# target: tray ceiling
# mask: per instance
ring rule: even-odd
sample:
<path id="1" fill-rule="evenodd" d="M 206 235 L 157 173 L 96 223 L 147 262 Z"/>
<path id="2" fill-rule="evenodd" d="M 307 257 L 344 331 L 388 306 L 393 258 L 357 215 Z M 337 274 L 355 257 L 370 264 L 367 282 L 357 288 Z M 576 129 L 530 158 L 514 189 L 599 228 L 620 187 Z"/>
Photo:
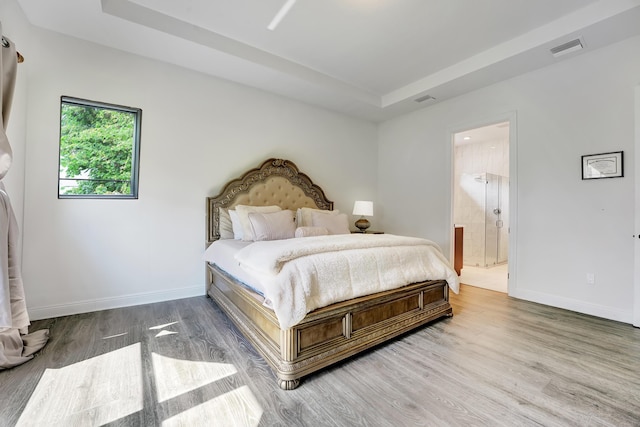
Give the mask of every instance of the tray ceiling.
<path id="1" fill-rule="evenodd" d="M 482 2 L 463 0 L 297 0 L 274 31 L 266 28 L 286 0 L 69 0 L 17 0 L 33 25 L 114 48 L 177 65 L 369 120 L 378 121 L 433 104 L 452 97 L 609 44 L 640 33 L 640 0 L 486 0 Z M 548 49 L 580 37 L 586 48 L 556 59 Z M 427 100 L 419 103 L 414 100 L 427 95 Z"/>

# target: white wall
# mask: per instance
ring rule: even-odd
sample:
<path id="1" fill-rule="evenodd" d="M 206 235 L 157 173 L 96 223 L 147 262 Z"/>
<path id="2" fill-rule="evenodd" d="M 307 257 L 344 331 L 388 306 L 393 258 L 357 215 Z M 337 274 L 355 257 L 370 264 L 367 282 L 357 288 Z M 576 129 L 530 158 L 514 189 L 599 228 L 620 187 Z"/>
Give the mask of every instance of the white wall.
<path id="1" fill-rule="evenodd" d="M 270 156 L 289 158 L 321 185 L 341 210 L 350 211 L 354 199 L 375 200 L 374 228 L 389 232 L 429 237 L 449 253 L 451 218 L 451 130 L 491 121 L 510 112 L 517 112 L 517 167 L 518 229 L 516 279 L 510 286 L 511 295 L 630 323 L 633 297 L 633 154 L 633 88 L 640 83 L 640 38 L 634 38 L 383 123 L 378 126 L 196 73 L 30 27 L 14 0 L 0 2 L 0 16 L 4 33 L 13 39 L 27 59 L 20 67 L 9 131 L 16 162 L 6 180 L 19 216 L 24 186 L 24 280 L 32 319 L 198 294 L 204 292 L 204 267 L 200 259 L 204 236 L 204 196 L 217 193 L 223 183 Z M 143 108 L 142 151 L 139 201 L 58 200 L 56 196 L 58 159 L 59 101 L 61 94 Z M 615 150 L 625 150 L 625 179 L 580 181 L 580 155 Z M 586 286 L 586 272 L 595 273 L 596 285 Z M 371 148 L 378 138 L 378 152 Z"/>
<path id="2" fill-rule="evenodd" d="M 32 45 L 29 54 L 28 120 L 24 247 L 24 276 L 28 307 L 33 319 L 112 307 L 204 294 L 205 286 L 204 264 L 201 259 L 205 235 L 205 196 L 216 194 L 224 183 L 269 157 L 288 158 L 325 190 L 337 209 L 350 212 L 353 200 L 364 198 L 375 200 L 377 158 L 377 128 L 375 124 L 350 118 L 256 90 L 169 65 L 32 27 Z M 60 95 L 70 96 L 143 108 L 139 200 L 57 200 L 57 192 Z"/>
<path id="3" fill-rule="evenodd" d="M 640 81 L 640 38 L 636 37 L 602 49 L 580 55 L 530 73 L 383 123 L 379 133 L 379 198 L 384 208 L 384 224 L 387 231 L 429 237 L 442 245 L 448 254 L 451 220 L 451 162 L 450 129 L 460 128 L 463 124 L 489 121 L 515 110 L 517 117 L 517 212 L 512 212 L 517 225 L 515 281 L 510 281 L 510 294 L 517 297 L 631 323 L 633 294 L 634 177 L 634 88 Z M 625 152 L 625 178 L 581 181 L 581 155 L 620 150 Z M 586 285 L 586 273 L 595 273 L 595 285 Z"/>

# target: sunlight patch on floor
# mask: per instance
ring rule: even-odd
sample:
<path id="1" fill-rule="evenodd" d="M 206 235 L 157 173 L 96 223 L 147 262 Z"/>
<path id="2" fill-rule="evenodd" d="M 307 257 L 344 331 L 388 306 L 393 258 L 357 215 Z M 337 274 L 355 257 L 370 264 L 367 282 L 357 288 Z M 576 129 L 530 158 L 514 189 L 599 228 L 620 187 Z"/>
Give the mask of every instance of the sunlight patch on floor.
<path id="1" fill-rule="evenodd" d="M 163 329 L 164 328 L 178 323 L 179 322 L 176 321 L 172 322 L 160 325 L 155 326 L 148 328 L 151 330 Z"/>
<path id="2" fill-rule="evenodd" d="M 123 332 L 125 333 L 116 334 L 108 336 L 106 336 L 102 338 L 104 340 L 118 337 L 127 335 L 127 332 Z"/>
<path id="3" fill-rule="evenodd" d="M 246 385 L 239 388 L 198 405 L 164 421 L 161 427 L 193 426 L 200 425 L 234 427 L 258 427 L 263 411 L 250 389 Z"/>
<path id="4" fill-rule="evenodd" d="M 161 331 L 156 335 L 155 336 L 156 338 L 169 335 L 177 334 L 177 332 L 172 331 L 168 331 L 165 330 Z"/>
<path id="5" fill-rule="evenodd" d="M 237 369 L 231 364 L 218 363 L 212 362 L 192 361 L 172 358 L 160 355 L 156 353 L 152 353 L 152 362 L 156 381 L 157 401 L 162 402 L 234 374 L 237 373 Z"/>
<path id="6" fill-rule="evenodd" d="M 197 393 L 198 389 L 238 373 L 233 364 L 178 359 L 151 352 L 151 360 L 143 359 L 141 343 L 136 343 L 62 368 L 45 370 L 18 421 L 17 426 L 96 426 L 109 424 L 144 411 L 154 411 L 164 402 L 196 391 L 186 409 L 176 414 L 174 407 L 172 411 L 175 415 L 163 421 L 162 426 L 220 425 L 225 426 L 258 426 L 263 410 L 248 386 L 244 386 L 205 401 L 210 395 L 204 397 Z M 151 363 L 154 387 L 148 386 L 145 392 L 150 393 L 155 389 L 156 396 L 145 396 L 142 367 L 148 368 Z M 179 322 L 173 322 L 148 328 L 158 337 L 171 336 L 179 333 L 164 329 Z M 125 332 L 103 337 L 104 340 L 127 335 Z"/>
<path id="7" fill-rule="evenodd" d="M 143 386 L 141 364 L 141 345 L 138 343 L 58 369 L 46 369 L 19 420 L 16 426 L 80 426 L 103 425 L 137 412 L 143 409 Z"/>

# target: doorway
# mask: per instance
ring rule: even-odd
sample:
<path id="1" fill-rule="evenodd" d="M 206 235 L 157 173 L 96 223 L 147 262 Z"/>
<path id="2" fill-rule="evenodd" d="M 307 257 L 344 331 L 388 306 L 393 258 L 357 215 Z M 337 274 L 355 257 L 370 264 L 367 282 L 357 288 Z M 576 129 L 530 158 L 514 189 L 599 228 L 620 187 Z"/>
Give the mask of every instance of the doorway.
<path id="1" fill-rule="evenodd" d="M 506 293 L 508 289 L 508 265 L 510 214 L 509 191 L 510 124 L 508 120 L 488 125 L 453 133 L 454 166 L 453 219 L 455 226 L 458 230 L 462 229 L 462 267 L 460 277 L 462 283 Z"/>

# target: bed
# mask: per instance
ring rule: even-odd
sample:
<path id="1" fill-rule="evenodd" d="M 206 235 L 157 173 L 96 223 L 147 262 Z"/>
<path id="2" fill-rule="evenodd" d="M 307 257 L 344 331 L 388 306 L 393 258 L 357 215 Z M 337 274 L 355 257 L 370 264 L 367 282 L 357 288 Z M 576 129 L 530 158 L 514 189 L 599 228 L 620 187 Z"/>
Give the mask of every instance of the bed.
<path id="1" fill-rule="evenodd" d="M 429 278 L 395 288 L 360 296 L 313 309 L 291 325 L 283 328 L 273 308 L 265 306 L 265 297 L 237 277 L 223 269 L 212 259 L 207 264 L 207 293 L 226 314 L 274 370 L 280 387 L 286 391 L 298 387 L 302 377 L 440 318 L 452 316 L 452 309 L 449 303 L 449 291 L 451 280 Z M 206 198 L 206 244 L 208 248 L 221 238 L 221 233 L 226 227 L 228 209 L 240 206 L 278 206 L 284 210 L 295 211 L 302 208 L 333 211 L 333 202 L 326 197 L 324 191 L 290 161 L 282 159 L 268 159 L 258 167 L 227 183 L 218 195 Z M 305 237 L 301 239 L 323 239 L 323 237 Z M 344 235 L 342 239 L 348 242 L 351 236 Z M 447 261 L 446 268 L 452 271 Z"/>

